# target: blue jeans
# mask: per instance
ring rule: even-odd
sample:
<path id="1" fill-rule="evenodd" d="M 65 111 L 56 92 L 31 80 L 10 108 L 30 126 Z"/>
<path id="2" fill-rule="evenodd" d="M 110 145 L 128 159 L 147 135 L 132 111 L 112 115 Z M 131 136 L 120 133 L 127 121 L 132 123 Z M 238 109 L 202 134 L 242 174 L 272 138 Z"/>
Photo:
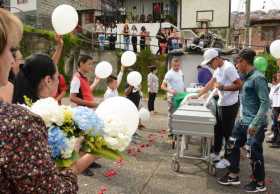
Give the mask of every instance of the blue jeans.
<path id="1" fill-rule="evenodd" d="M 229 156 L 228 158 L 230 162 L 231 166 L 230 164 L 229 171 L 232 173 L 239 173 L 240 169 L 239 170 L 240 162 L 240 148 L 244 146 L 246 143 L 249 148 L 249 158 L 251 163 L 252 173 L 252 174 L 255 179 L 255 180 L 259 182 L 264 181 L 265 177 L 264 160 L 263 153 L 263 149 L 262 145 L 264 140 L 265 134 L 265 126 L 258 128 L 256 133 L 255 136 L 251 137 L 247 139 L 247 133 L 248 125 L 245 125 L 240 122 L 237 122 L 234 129 L 232 133 L 232 136 L 229 140 L 227 147 L 229 152 Z"/>
<path id="2" fill-rule="evenodd" d="M 98 37 L 99 44 L 99 48 L 102 50 L 104 50 L 105 36 L 105 34 L 99 34 Z"/>
<path id="3" fill-rule="evenodd" d="M 130 41 L 129 36 L 124 36 L 124 50 L 127 51 L 129 50 L 129 45 Z"/>

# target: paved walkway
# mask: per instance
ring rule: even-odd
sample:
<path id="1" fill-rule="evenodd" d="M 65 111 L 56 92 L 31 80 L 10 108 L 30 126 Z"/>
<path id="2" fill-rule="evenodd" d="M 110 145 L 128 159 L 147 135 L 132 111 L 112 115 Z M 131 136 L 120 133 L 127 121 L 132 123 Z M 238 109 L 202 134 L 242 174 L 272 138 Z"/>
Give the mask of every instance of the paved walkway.
<path id="1" fill-rule="evenodd" d="M 174 151 L 171 148 L 167 136 L 162 134 L 161 130 L 167 128 L 167 124 L 166 103 L 162 101 L 158 101 L 156 106 L 159 114 L 153 116 L 150 122 L 144 123 L 147 128 L 139 133 L 143 138 L 137 144 L 132 144 L 125 153 L 127 157 L 122 166 L 113 162 L 100 159 L 99 163 L 104 167 L 95 171 L 95 176 L 91 177 L 79 176 L 80 194 L 102 194 L 101 190 L 105 191 L 104 194 L 226 194 L 241 194 L 245 192 L 241 189 L 247 181 L 250 172 L 249 163 L 245 160 L 241 161 L 241 166 L 242 172 L 241 177 L 242 185 L 237 187 L 225 187 L 221 186 L 216 183 L 215 177 L 207 174 L 207 168 L 204 163 L 197 161 L 185 161 L 181 163 L 181 172 L 177 173 L 173 172 L 170 167 L 171 162 Z M 280 150 L 271 149 L 266 146 L 265 151 L 265 155 L 267 178 L 269 194 L 280 194 Z M 220 175 L 224 172 L 217 172 Z M 150 146 L 146 147 L 148 143 Z M 138 148 L 135 152 L 133 151 Z"/>

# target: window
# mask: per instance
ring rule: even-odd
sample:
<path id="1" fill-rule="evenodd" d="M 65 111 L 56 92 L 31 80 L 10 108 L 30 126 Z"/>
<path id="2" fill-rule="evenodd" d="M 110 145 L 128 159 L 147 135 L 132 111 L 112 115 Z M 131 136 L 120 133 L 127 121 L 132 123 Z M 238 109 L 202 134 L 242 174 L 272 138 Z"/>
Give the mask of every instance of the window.
<path id="1" fill-rule="evenodd" d="M 23 4 L 28 3 L 28 0 L 17 0 L 17 4 Z"/>

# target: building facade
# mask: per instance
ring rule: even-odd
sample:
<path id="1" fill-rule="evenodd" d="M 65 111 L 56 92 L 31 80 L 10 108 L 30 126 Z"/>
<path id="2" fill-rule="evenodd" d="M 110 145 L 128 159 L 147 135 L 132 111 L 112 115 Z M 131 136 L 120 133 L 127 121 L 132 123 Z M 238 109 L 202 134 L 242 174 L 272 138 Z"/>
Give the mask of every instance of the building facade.
<path id="1" fill-rule="evenodd" d="M 120 5 L 122 9 L 123 15 L 126 15 L 126 17 L 129 21 L 136 22 L 158 22 L 164 20 L 173 20 L 170 22 L 175 23 L 177 18 L 177 1 L 175 0 L 121 0 Z"/>

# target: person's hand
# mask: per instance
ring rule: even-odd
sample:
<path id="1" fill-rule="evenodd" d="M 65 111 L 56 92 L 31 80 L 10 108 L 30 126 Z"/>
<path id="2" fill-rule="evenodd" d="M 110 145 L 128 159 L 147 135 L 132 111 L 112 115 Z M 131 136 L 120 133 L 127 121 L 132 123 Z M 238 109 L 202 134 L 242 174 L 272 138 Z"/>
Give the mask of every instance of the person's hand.
<path id="1" fill-rule="evenodd" d="M 63 37 L 64 36 L 60 35 L 56 34 L 55 37 L 55 41 L 57 45 L 62 46 L 64 44 Z"/>
<path id="2" fill-rule="evenodd" d="M 94 83 L 95 81 L 95 83 L 99 83 L 101 79 L 99 77 L 95 77 Z"/>
<path id="3" fill-rule="evenodd" d="M 169 92 L 174 95 L 176 95 L 177 92 L 175 91 L 177 90 L 171 89 L 170 88 Z"/>
<path id="4" fill-rule="evenodd" d="M 198 95 L 194 95 L 192 96 L 188 97 L 191 99 L 198 99 L 200 97 Z"/>
<path id="5" fill-rule="evenodd" d="M 223 85 L 220 83 L 216 83 L 216 88 L 220 90 L 221 91 L 225 90 L 224 89 L 224 85 Z"/>
<path id="6" fill-rule="evenodd" d="M 255 136 L 256 132 L 256 129 L 254 128 L 249 128 L 248 130 L 248 134 L 251 136 Z"/>

